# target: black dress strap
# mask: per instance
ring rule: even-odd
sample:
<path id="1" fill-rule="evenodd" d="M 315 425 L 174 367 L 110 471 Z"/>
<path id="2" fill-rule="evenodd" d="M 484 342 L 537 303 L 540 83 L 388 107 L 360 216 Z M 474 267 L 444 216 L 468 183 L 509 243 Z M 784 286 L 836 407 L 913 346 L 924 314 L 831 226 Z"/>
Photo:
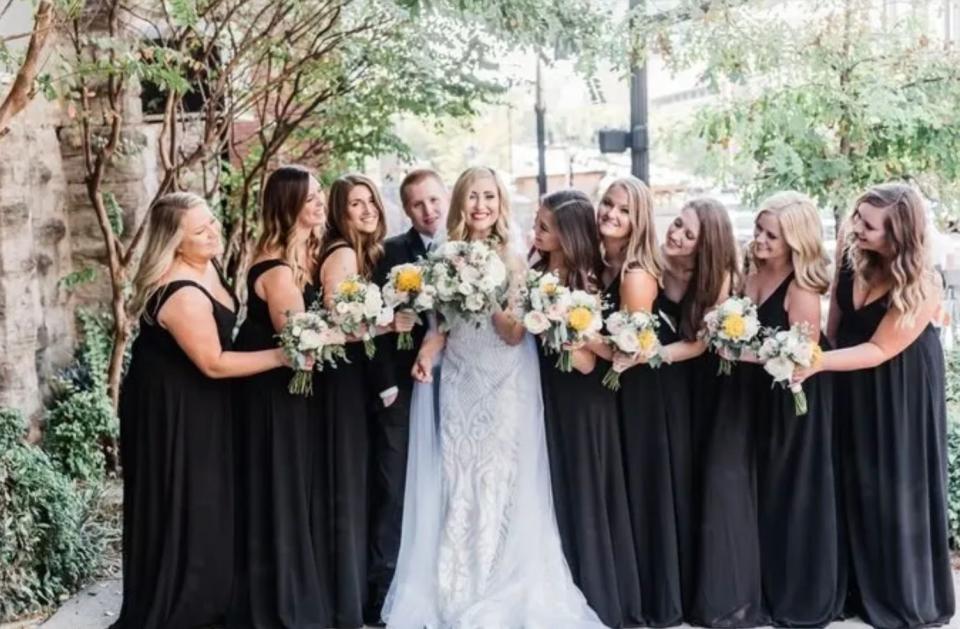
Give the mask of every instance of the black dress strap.
<path id="1" fill-rule="evenodd" d="M 180 289 L 187 286 L 192 286 L 199 289 L 210 299 L 214 306 L 219 302 L 211 295 L 207 289 L 200 284 L 192 280 L 182 279 L 184 280 L 174 280 L 160 287 L 151 297 L 145 309 L 150 315 L 151 320 L 156 321 L 160 310 L 169 298 Z"/>
<path id="2" fill-rule="evenodd" d="M 257 263 L 251 266 L 248 272 L 248 286 L 252 287 L 259 277 L 268 271 L 280 266 L 290 266 L 284 260 L 278 259 L 268 259 Z"/>

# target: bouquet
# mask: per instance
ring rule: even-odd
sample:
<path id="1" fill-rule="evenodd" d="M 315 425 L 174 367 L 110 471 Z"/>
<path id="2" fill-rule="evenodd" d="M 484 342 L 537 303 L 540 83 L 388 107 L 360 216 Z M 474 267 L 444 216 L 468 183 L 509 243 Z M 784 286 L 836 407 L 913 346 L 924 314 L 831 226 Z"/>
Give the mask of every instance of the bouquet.
<path id="1" fill-rule="evenodd" d="M 659 326 L 659 319 L 654 315 L 644 311 L 629 312 L 625 311 L 619 311 L 611 314 L 606 321 L 610 344 L 618 351 L 628 356 L 632 359 L 641 356 L 647 358 L 648 364 L 656 368 L 663 362 L 659 352 L 661 347 L 657 333 Z M 620 390 L 620 373 L 612 365 L 601 382 L 613 391 Z"/>
<path id="2" fill-rule="evenodd" d="M 450 241 L 443 244 L 428 255 L 427 283 L 435 287 L 436 308 L 444 317 L 444 328 L 449 329 L 451 322 L 458 318 L 472 323 L 478 327 L 488 318 L 498 304 L 506 286 L 507 268 L 494 247 L 484 241 Z"/>
<path id="3" fill-rule="evenodd" d="M 532 271 L 528 273 L 524 299 L 523 325 L 531 333 L 540 337 L 543 347 L 550 353 L 559 353 L 556 368 L 569 373 L 572 369 L 572 352 L 564 348 L 565 344 L 584 340 L 601 329 L 603 323 L 600 298 L 581 290 L 572 291 L 561 285 L 555 274 Z"/>
<path id="4" fill-rule="evenodd" d="M 730 356 L 736 361 L 744 350 L 749 349 L 756 351 L 759 345 L 760 325 L 756 307 L 750 299 L 745 297 L 730 297 L 707 314 L 704 318 L 705 329 L 701 332 L 701 336 L 712 350 L 721 355 L 719 374 L 730 375 L 732 367 Z"/>
<path id="5" fill-rule="evenodd" d="M 813 341 L 810 325 L 805 322 L 794 324 L 789 330 L 770 329 L 758 352 L 758 356 L 764 361 L 764 369 L 773 377 L 774 383 L 779 383 L 783 387 L 789 387 L 793 394 L 796 417 L 808 413 L 806 396 L 800 384 L 791 384 L 792 375 L 797 368 L 806 368 L 816 365 L 822 354 L 820 347 Z"/>
<path id="6" fill-rule="evenodd" d="M 395 265 L 389 272 L 387 282 L 382 291 L 384 303 L 395 312 L 399 310 L 410 310 L 416 313 L 420 313 L 432 309 L 434 305 L 435 288 L 425 282 L 424 271 L 420 264 L 407 264 Z M 413 349 L 413 335 L 409 332 L 402 332 L 398 334 L 397 349 L 406 350 Z M 417 323 L 421 323 L 419 316 Z"/>
<path id="7" fill-rule="evenodd" d="M 336 358 L 346 359 L 345 348 L 346 339 L 344 333 L 329 324 L 325 311 L 313 310 L 288 315 L 287 321 L 279 336 L 281 347 L 296 371 L 288 386 L 288 391 L 292 394 L 312 396 L 312 370 L 306 367 L 308 360 L 313 359 L 315 368 L 322 370 L 324 361 L 336 366 Z"/>
<path id="8" fill-rule="evenodd" d="M 376 349 L 371 331 L 376 325 L 385 326 L 393 321 L 393 310 L 384 306 L 380 290 L 376 285 L 365 281 L 358 276 L 352 276 L 340 282 L 336 287 L 333 297 L 333 309 L 331 313 L 331 319 L 344 334 L 362 338 L 367 357 L 373 359 Z"/>

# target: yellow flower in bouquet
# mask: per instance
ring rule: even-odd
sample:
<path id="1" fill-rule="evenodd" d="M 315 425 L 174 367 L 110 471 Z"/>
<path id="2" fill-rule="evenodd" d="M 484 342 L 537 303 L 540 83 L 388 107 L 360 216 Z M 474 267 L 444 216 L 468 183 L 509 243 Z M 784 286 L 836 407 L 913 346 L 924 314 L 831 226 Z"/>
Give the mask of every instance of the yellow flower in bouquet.
<path id="1" fill-rule="evenodd" d="M 361 284 L 357 281 L 350 278 L 339 283 L 336 292 L 346 298 L 355 296 L 361 291 Z"/>
<path id="2" fill-rule="evenodd" d="M 725 334 L 732 340 L 737 340 L 741 339 L 745 336 L 746 328 L 746 322 L 744 318 L 741 314 L 733 313 L 727 315 L 724 319 L 722 325 Z"/>
<path id="3" fill-rule="evenodd" d="M 658 346 L 659 340 L 655 330 L 650 328 L 646 328 L 639 332 L 637 338 L 639 347 L 644 356 L 650 353 Z"/>
<path id="4" fill-rule="evenodd" d="M 573 307 L 568 313 L 567 322 L 570 328 L 576 332 L 581 333 L 590 328 L 594 320 L 594 313 L 586 307 Z"/>
<path id="5" fill-rule="evenodd" d="M 398 271 L 396 278 L 396 290 L 403 292 L 416 292 L 420 291 L 423 284 L 423 276 L 420 268 L 413 265 L 409 265 Z"/>

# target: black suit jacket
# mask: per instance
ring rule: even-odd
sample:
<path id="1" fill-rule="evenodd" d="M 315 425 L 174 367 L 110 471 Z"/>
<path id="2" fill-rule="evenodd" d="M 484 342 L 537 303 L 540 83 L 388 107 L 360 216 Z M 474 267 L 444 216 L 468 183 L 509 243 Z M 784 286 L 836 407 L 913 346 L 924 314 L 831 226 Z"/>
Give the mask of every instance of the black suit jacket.
<path id="1" fill-rule="evenodd" d="M 426 333 L 426 320 L 423 325 L 417 325 L 413 331 L 414 348 L 410 350 L 397 350 L 397 333 L 382 334 L 376 338 L 377 351 L 374 361 L 375 368 L 373 375 L 376 394 L 393 386 L 398 386 L 402 392 L 412 390 L 413 383 L 411 372 L 418 351 Z M 415 262 L 427 256 L 421 235 L 412 228 L 406 232 L 388 239 L 384 242 L 384 255 L 379 262 L 372 279 L 381 287 L 385 284 L 390 270 L 397 265 Z"/>

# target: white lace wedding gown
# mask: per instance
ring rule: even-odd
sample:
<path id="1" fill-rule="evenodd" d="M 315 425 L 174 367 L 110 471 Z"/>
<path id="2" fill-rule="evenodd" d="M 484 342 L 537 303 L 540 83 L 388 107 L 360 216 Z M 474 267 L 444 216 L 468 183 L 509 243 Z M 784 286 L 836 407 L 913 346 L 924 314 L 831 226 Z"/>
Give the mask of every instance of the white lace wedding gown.
<path id="1" fill-rule="evenodd" d="M 480 328 L 456 322 L 446 341 L 439 388 L 439 418 L 435 418 L 432 384 L 417 384 L 411 406 L 411 426 L 402 537 L 397 570 L 382 613 L 388 627 L 400 629 L 532 629 L 597 628 L 603 626 L 573 582 L 563 555 L 553 508 L 544 430 L 538 359 L 533 338 L 527 334 L 519 346 L 504 344 L 489 322 Z"/>

